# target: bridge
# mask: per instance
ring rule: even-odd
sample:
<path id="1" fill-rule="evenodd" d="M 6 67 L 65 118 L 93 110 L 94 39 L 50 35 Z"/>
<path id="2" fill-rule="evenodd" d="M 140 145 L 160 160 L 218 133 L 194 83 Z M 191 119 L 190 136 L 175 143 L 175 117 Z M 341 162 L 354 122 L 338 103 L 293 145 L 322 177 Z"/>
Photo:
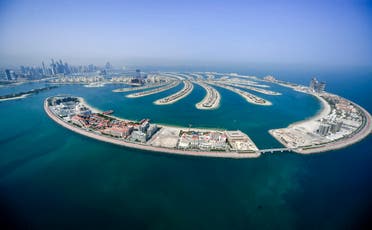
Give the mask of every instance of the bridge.
<path id="1" fill-rule="evenodd" d="M 294 150 L 294 148 L 272 148 L 270 149 L 262 149 L 258 151 L 261 153 L 269 153 L 282 152 L 286 152 L 284 151 L 290 152 Z"/>

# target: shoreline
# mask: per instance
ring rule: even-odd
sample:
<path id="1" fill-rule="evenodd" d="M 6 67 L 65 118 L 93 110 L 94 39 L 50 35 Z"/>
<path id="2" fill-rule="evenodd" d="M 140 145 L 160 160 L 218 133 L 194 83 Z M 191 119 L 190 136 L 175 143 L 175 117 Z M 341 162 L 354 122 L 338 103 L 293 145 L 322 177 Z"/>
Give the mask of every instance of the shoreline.
<path id="1" fill-rule="evenodd" d="M 331 108 L 329 104 L 321 97 L 317 95 L 309 93 L 305 93 L 313 96 L 320 102 L 321 106 L 320 110 L 318 110 L 316 114 L 304 120 L 298 121 L 290 124 L 287 128 L 293 127 L 297 125 L 301 125 L 305 124 L 309 122 L 313 122 L 320 119 L 325 116 L 329 114 L 331 112 Z"/>

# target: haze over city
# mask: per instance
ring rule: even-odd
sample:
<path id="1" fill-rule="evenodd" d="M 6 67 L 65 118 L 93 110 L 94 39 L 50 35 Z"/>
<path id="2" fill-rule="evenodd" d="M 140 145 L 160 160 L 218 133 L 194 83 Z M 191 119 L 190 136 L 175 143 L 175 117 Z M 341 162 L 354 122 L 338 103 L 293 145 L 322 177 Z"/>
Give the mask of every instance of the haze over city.
<path id="1" fill-rule="evenodd" d="M 277 2 L 243 1 L 104 1 L 97 2 L 86 1 L 0 1 L 0 66 L 28 64 L 40 65 L 41 61 L 53 58 L 61 58 L 75 64 L 103 64 L 108 61 L 115 65 L 133 64 L 138 65 L 182 65 L 245 64 L 249 63 L 270 64 L 300 64 L 330 66 L 371 66 L 372 54 L 372 45 L 370 39 L 372 35 L 372 7 L 368 1 L 323 1 L 297 2 L 281 1 Z"/>

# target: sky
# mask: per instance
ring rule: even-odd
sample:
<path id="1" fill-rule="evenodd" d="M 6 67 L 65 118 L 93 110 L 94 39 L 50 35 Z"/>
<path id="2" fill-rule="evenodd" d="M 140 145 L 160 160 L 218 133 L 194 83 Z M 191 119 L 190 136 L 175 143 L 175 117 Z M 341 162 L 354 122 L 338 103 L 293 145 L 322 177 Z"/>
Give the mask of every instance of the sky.
<path id="1" fill-rule="evenodd" d="M 247 64 L 251 63 L 266 64 L 295 64 L 337 66 L 372 66 L 372 1 L 346 1 L 340 0 L 326 1 L 237 1 L 233 0 L 195 1 L 144 1 L 140 0 L 132 1 L 79 1 L 75 0 L 41 1 L 0 0 L 0 65 L 31 65 L 40 64 L 42 60 L 62 59 L 74 64 L 103 64 L 108 61 L 115 65 L 135 64 L 140 65 L 154 65 Z"/>

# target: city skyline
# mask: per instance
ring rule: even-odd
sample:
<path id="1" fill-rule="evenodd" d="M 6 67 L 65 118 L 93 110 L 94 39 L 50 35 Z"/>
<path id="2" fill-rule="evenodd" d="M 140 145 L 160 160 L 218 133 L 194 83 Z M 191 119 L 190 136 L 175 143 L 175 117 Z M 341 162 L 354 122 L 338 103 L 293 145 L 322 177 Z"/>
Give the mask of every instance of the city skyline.
<path id="1" fill-rule="evenodd" d="M 371 5 L 362 1 L 332 1 L 304 3 L 285 1 L 278 3 L 271 2 L 264 4 L 255 1 L 245 2 L 235 1 L 227 3 L 222 1 L 184 2 L 157 1 L 125 2 L 113 1 L 102 3 L 80 1 L 76 2 L 20 1 L 1 1 L 0 6 L 0 32 L 3 36 L 0 40 L 0 65 L 39 65 L 41 61 L 57 57 L 72 63 L 91 64 L 103 64 L 109 61 L 115 66 L 132 65 L 214 65 L 225 64 L 244 65 L 248 63 L 269 64 L 298 64 L 330 66 L 371 66 L 372 54 L 372 45 L 369 39 L 372 34 Z"/>

